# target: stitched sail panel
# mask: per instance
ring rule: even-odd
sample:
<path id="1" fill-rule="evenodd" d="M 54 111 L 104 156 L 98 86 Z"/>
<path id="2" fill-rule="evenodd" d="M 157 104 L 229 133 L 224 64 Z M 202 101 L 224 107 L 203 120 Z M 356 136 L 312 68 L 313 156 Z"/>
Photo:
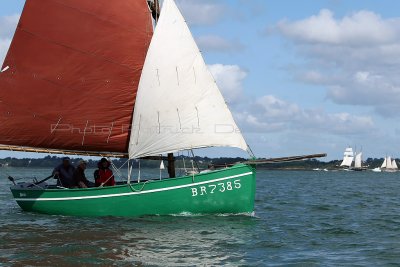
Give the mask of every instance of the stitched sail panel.
<path id="1" fill-rule="evenodd" d="M 145 0 L 120 0 L 116 1 L 102 0 L 27 0 L 11 45 L 3 65 L 4 72 L 0 73 L 0 144 L 5 145 L 86 151 L 127 152 L 135 100 L 140 76 L 153 31 L 150 11 Z"/>

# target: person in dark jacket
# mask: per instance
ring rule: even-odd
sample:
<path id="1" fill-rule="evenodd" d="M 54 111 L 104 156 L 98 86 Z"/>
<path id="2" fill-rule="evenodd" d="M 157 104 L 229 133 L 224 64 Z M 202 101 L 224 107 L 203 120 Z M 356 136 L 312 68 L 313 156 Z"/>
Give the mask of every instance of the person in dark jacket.
<path id="1" fill-rule="evenodd" d="M 106 158 L 102 158 L 99 162 L 98 165 L 98 169 L 94 173 L 95 184 L 97 187 L 102 186 L 113 186 L 115 185 L 115 181 L 113 173 L 110 169 L 110 163 Z"/>
<path id="2" fill-rule="evenodd" d="M 84 173 L 86 168 L 87 162 L 83 160 L 82 160 L 80 161 L 79 161 L 78 165 L 73 175 L 74 185 L 74 187 L 85 188 L 92 186 L 92 182 L 88 181 Z"/>
<path id="3" fill-rule="evenodd" d="M 58 165 L 53 171 L 53 175 L 56 180 L 57 178 L 57 184 L 58 186 L 62 186 L 68 188 L 73 186 L 74 184 L 73 175 L 75 171 L 75 170 L 74 166 L 70 164 L 70 158 L 68 157 L 64 157 L 63 160 L 62 164 Z"/>

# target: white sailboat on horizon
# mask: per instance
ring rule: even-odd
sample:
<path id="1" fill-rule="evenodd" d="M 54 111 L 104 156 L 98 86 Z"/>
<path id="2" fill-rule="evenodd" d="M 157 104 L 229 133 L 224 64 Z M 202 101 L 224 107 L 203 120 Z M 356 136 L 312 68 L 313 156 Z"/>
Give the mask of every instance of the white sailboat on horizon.
<path id="1" fill-rule="evenodd" d="M 357 171 L 361 171 L 366 170 L 366 168 L 362 166 L 362 152 L 358 152 L 360 153 L 356 153 L 354 163 L 354 168 L 351 169 Z"/>
<path id="2" fill-rule="evenodd" d="M 398 167 L 396 162 L 394 158 L 392 161 L 392 167 L 397 170 L 398 170 Z"/>
<path id="3" fill-rule="evenodd" d="M 359 171 L 366 170 L 366 168 L 362 166 L 362 152 L 357 153 L 356 151 L 355 153 L 351 147 L 347 147 L 343 155 L 343 159 L 341 164 L 340 165 L 341 167 L 345 167 L 344 168 L 343 170 L 350 171 L 350 170 Z M 353 166 L 353 162 L 354 160 L 354 164 Z"/>
<path id="4" fill-rule="evenodd" d="M 381 166 L 381 170 L 385 171 L 386 172 L 394 172 L 398 171 L 398 167 L 395 159 L 392 159 L 391 156 L 386 156 L 388 157 L 385 157 L 384 161 Z"/>
<path id="5" fill-rule="evenodd" d="M 343 155 L 343 159 L 340 165 L 340 167 L 344 167 L 344 170 L 349 170 L 351 167 L 352 163 L 354 159 L 354 153 L 352 148 L 351 147 L 347 147 Z"/>

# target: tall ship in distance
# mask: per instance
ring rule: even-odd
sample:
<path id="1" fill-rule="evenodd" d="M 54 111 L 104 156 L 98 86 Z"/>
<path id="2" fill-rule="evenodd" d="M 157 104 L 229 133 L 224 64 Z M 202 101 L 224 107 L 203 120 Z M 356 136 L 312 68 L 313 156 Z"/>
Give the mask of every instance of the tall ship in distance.
<path id="1" fill-rule="evenodd" d="M 361 151 L 357 153 L 353 151 L 353 148 L 349 147 L 347 147 L 343 155 L 343 159 L 340 165 L 343 169 L 343 170 L 352 171 L 364 171 L 368 169 L 363 165 L 363 160 L 362 156 L 363 154 Z"/>

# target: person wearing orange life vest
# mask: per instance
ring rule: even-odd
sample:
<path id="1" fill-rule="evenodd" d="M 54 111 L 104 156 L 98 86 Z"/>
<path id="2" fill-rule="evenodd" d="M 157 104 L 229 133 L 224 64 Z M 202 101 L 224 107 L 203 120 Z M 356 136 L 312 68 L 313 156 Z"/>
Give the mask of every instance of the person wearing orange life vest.
<path id="1" fill-rule="evenodd" d="M 115 185 L 115 181 L 113 173 L 110 169 L 110 163 L 106 158 L 102 158 L 99 162 L 98 164 L 98 168 L 99 169 L 94 172 L 95 184 L 97 187 L 102 186 L 113 186 Z"/>

